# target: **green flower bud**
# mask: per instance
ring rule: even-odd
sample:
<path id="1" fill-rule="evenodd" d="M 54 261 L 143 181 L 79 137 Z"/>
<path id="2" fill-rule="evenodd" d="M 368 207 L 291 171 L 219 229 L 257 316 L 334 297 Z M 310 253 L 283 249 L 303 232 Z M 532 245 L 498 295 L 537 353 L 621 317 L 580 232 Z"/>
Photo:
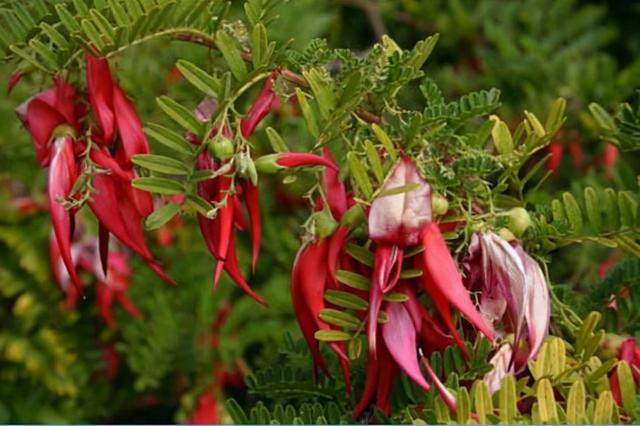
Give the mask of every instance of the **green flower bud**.
<path id="1" fill-rule="evenodd" d="M 497 233 L 500 237 L 509 242 L 515 240 L 516 238 L 512 232 L 507 228 L 501 228 Z"/>
<path id="2" fill-rule="evenodd" d="M 444 197 L 438 194 L 433 193 L 431 198 L 432 208 L 432 214 L 438 216 L 442 216 L 448 212 L 449 206 L 448 200 Z"/>
<path id="3" fill-rule="evenodd" d="M 233 142 L 229 139 L 221 135 L 219 135 L 209 141 L 208 144 L 209 153 L 216 158 L 224 161 L 230 159 L 234 155 L 235 149 Z"/>
<path id="4" fill-rule="evenodd" d="M 509 221 L 508 227 L 513 233 L 515 235 L 519 237 L 522 236 L 531 223 L 531 219 L 529 213 L 524 208 L 520 207 L 515 207 L 510 210 L 507 214 Z"/>

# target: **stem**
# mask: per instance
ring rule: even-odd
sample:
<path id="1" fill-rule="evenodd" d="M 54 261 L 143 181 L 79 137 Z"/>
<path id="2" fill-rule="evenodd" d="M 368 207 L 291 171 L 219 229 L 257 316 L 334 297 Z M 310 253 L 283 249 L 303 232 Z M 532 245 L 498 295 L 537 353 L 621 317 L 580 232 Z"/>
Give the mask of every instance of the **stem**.
<path id="1" fill-rule="evenodd" d="M 184 29 L 182 30 L 173 30 L 155 34 L 153 36 L 162 35 L 173 35 L 174 39 L 188 42 L 212 48 L 216 48 L 215 40 L 211 37 L 201 32 Z M 279 72 L 285 80 L 299 87 L 308 88 L 309 84 L 303 76 L 287 69 L 283 69 Z M 383 118 L 374 113 L 363 109 L 358 109 L 355 112 L 358 117 L 369 123 L 384 124 Z M 241 56 L 244 61 L 248 62 L 252 62 L 252 56 L 250 52 L 246 51 L 242 51 Z M 145 39 L 141 39 L 136 42 L 142 42 Z"/>

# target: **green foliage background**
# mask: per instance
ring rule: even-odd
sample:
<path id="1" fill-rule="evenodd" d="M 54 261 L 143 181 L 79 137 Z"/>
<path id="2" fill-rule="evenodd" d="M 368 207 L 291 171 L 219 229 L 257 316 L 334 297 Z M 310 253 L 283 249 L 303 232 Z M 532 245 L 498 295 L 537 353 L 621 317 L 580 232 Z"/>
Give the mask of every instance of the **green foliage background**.
<path id="1" fill-rule="evenodd" d="M 49 223 L 46 212 L 21 215 L 10 200 L 23 195 L 43 203 L 46 186 L 45 172 L 37 168 L 31 143 L 12 111 L 18 104 L 50 83 L 39 75 L 27 76 L 10 96 L 0 99 L 0 399 L 0 423 L 180 422 L 184 422 L 194 409 L 196 399 L 214 381 L 214 371 L 233 368 L 240 362 L 248 379 L 246 388 L 227 388 L 221 399 L 234 398 L 226 407 L 226 420 L 330 422 L 349 422 L 350 400 L 344 400 L 340 382 L 313 383 L 308 354 L 301 344 L 291 308 L 288 276 L 306 212 L 293 201 L 309 188 L 304 178 L 289 184 L 273 179 L 261 194 L 264 221 L 263 254 L 252 284 L 270 304 L 267 310 L 245 296 L 225 277 L 215 292 L 211 288 L 212 262 L 199 237 L 194 219 L 187 216 L 171 247 L 156 247 L 154 251 L 180 283 L 176 288 L 165 286 L 136 259 L 131 295 L 145 317 L 137 321 L 116 308 L 117 328 L 108 330 L 98 317 L 91 288 L 75 313 L 63 309 L 63 296 L 52 279 L 47 254 Z M 382 33 L 388 33 L 403 49 L 436 32 L 441 38 L 424 72 L 449 100 L 471 91 L 494 88 L 501 90 L 500 116 L 515 123 L 525 108 L 543 118 L 555 98 L 567 98 L 566 132 L 575 129 L 587 163 L 596 161 L 604 151 L 603 129 L 588 107 L 593 101 L 612 114 L 621 102 L 631 101 L 634 88 L 640 87 L 640 33 L 634 25 L 640 18 L 640 2 L 526 0 L 522 1 L 421 0 L 294 0 L 279 7 L 268 36 L 282 43 L 293 38 L 292 46 L 308 56 L 323 51 L 317 47 L 351 49 L 358 55 L 366 54 Z M 615 266 L 604 280 L 598 277 L 598 266 L 612 255 L 612 250 L 590 240 L 592 228 L 578 234 L 570 217 L 554 216 L 554 199 L 568 212 L 566 190 L 582 202 L 587 185 L 602 193 L 609 186 L 627 192 L 638 208 L 638 152 L 622 154 L 611 178 L 597 165 L 578 172 L 566 155 L 558 172 L 526 200 L 556 225 L 563 221 L 568 238 L 581 238 L 587 242 L 554 251 L 549 273 L 559 299 L 583 316 L 593 309 L 602 312 L 607 331 L 639 336 L 640 306 L 639 293 L 638 254 Z M 201 64 L 212 60 L 206 49 L 184 43 L 150 40 L 115 58 L 119 79 L 146 122 L 166 122 L 154 99 L 163 93 L 194 108 L 200 96 L 184 80 L 168 86 L 166 77 L 178 58 Z M 27 2 L 5 0 L 0 3 L 0 22 L 12 30 L 0 35 L 0 44 L 8 56 L 0 71 L 0 81 L 7 81 L 17 62 L 6 46 L 32 38 L 28 21 L 46 20 L 54 5 L 75 2 L 34 0 Z M 448 421 L 438 413 L 416 414 L 411 407 L 422 400 L 414 386 L 404 381 L 395 406 L 403 407 L 392 421 Z M 302 119 L 277 117 L 270 120 L 293 149 L 302 150 L 311 147 Z M 232 303 L 232 311 L 221 332 L 221 345 L 215 349 L 206 344 L 216 313 L 223 302 Z M 107 378 L 104 350 L 113 346 L 121 359 L 116 379 Z M 423 109 L 419 90 L 402 89 L 400 99 L 408 109 Z M 609 296 L 625 286 L 630 295 L 617 312 L 607 308 Z M 242 241 L 240 257 L 249 257 L 249 241 Z M 241 16 L 240 3 L 231 3 L 232 16 Z M 266 135 L 259 134 L 257 145 L 267 151 Z M 355 368 L 355 384 L 362 383 L 362 372 Z M 85 0 L 86 4 L 101 7 L 108 2 Z M 537 224 L 540 235 L 546 236 L 544 224 Z M 424 397 L 434 407 L 435 394 Z M 610 128 L 609 139 L 621 136 Z M 545 178 L 541 167 L 534 179 Z M 588 383 L 593 365 L 583 376 Z"/>

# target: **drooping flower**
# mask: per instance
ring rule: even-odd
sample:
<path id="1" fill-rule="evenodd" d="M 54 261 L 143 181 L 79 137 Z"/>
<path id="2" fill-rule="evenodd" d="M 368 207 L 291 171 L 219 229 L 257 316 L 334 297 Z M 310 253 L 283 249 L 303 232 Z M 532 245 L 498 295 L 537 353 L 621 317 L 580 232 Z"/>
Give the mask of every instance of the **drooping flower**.
<path id="1" fill-rule="evenodd" d="M 618 350 L 617 357 L 620 361 L 624 361 L 628 363 L 631 368 L 632 375 L 636 386 L 640 386 L 640 346 L 638 346 L 634 338 L 628 338 L 623 341 Z M 615 368 L 609 379 L 610 386 L 614 399 L 619 406 L 622 406 L 622 397 L 618 373 L 618 367 Z"/>
<path id="2" fill-rule="evenodd" d="M 421 176 L 412 160 L 408 156 L 403 156 L 390 172 L 382 187 L 382 195 L 374 200 L 368 215 L 369 238 L 376 243 L 375 256 L 369 302 L 369 314 L 367 331 L 370 352 L 375 355 L 377 319 L 381 304 L 383 295 L 393 289 L 398 280 L 402 268 L 403 250 L 405 246 L 415 245 L 419 243 L 421 232 L 431 221 L 431 189 Z M 383 193 L 407 186 L 414 186 L 407 190 L 391 195 L 387 195 Z"/>
<path id="3" fill-rule="evenodd" d="M 93 114 L 97 123 L 92 132 L 92 140 L 100 146 L 93 149 L 90 154 L 93 161 L 100 166 L 110 171 L 110 174 L 101 174 L 94 177 L 93 183 L 95 190 L 88 204 L 100 222 L 101 230 L 100 237 L 103 247 L 108 244 L 109 233 L 115 235 L 121 242 L 141 256 L 150 267 L 164 280 L 169 283 L 174 283 L 154 258 L 145 241 L 142 226 L 143 219 L 153 212 L 153 200 L 150 194 L 132 187 L 131 182 L 136 177 L 131 160 L 134 155 L 149 153 L 149 145 L 142 129 L 142 123 L 131 101 L 112 76 L 107 59 L 96 58 L 87 53 L 86 60 L 88 92 Z M 105 254 L 103 261 L 103 270 L 108 260 Z M 118 209 L 111 207 L 118 205 Z"/>
<path id="4" fill-rule="evenodd" d="M 548 285 L 539 264 L 527 254 L 519 244 L 511 245 L 495 233 L 475 233 L 472 238 L 468 254 L 464 261 L 466 272 L 466 284 L 470 290 L 480 292 L 480 310 L 484 318 L 490 323 L 495 325 L 506 322 L 506 331 L 513 331 L 515 335 L 514 356 L 517 355 L 521 337 L 525 332 L 525 323 L 528 345 L 526 356 L 515 359 L 521 359 L 516 367 L 516 371 L 525 366 L 527 360 L 535 357 L 548 332 L 550 317 L 550 299 Z"/>
<path id="5" fill-rule="evenodd" d="M 37 160 L 42 167 L 48 167 L 48 201 L 52 224 L 59 254 L 77 291 L 81 291 L 81 284 L 73 265 L 70 243 L 74 212 L 66 208 L 64 204 L 71 196 L 71 192 L 78 176 L 78 167 L 75 159 L 73 134 L 76 130 L 83 111 L 77 106 L 75 89 L 60 78 L 56 78 L 54 87 L 31 98 L 17 108 L 16 113 L 31 134 L 35 146 Z"/>

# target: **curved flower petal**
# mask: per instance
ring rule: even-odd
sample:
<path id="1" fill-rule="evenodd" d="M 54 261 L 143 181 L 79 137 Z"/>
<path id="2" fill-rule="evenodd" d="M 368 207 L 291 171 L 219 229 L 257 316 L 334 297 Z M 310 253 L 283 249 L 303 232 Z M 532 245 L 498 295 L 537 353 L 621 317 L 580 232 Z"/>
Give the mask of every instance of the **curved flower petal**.
<path id="1" fill-rule="evenodd" d="M 407 375 L 419 386 L 425 390 L 429 390 L 429 386 L 424 378 L 420 370 L 418 359 L 416 343 L 416 330 L 412 319 L 402 303 L 389 303 L 386 310 L 388 320 L 382 325 L 382 333 L 386 346 L 394 360 Z"/>

